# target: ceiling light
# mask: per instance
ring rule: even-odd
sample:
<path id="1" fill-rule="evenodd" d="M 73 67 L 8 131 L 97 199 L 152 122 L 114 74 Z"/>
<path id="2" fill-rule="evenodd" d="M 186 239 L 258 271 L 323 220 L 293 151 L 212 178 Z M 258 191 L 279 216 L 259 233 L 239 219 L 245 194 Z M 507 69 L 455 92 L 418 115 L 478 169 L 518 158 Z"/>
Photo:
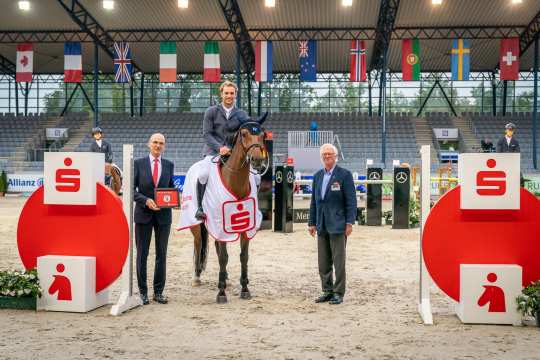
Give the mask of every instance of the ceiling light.
<path id="1" fill-rule="evenodd" d="M 265 6 L 268 7 L 275 7 L 276 0 L 265 0 Z"/>
<path id="2" fill-rule="evenodd" d="M 352 6 L 353 0 L 342 0 L 342 6 L 348 7 Z"/>
<path id="3" fill-rule="evenodd" d="M 189 5 L 189 1 L 187 0 L 178 0 L 178 7 L 183 9 L 187 9 Z"/>
<path id="4" fill-rule="evenodd" d="M 103 0 L 103 2 L 102 4 L 104 9 L 109 10 L 113 10 L 114 8 L 114 1 L 112 0 Z"/>
<path id="5" fill-rule="evenodd" d="M 25 11 L 29 11 L 30 9 L 30 1 L 19 1 L 18 4 L 19 9 Z"/>
<path id="6" fill-rule="evenodd" d="M 512 0 L 512 4 L 521 4 L 523 1 L 524 0 Z"/>
<path id="7" fill-rule="evenodd" d="M 432 0 L 432 5 L 440 5 L 442 4 L 442 0 Z"/>

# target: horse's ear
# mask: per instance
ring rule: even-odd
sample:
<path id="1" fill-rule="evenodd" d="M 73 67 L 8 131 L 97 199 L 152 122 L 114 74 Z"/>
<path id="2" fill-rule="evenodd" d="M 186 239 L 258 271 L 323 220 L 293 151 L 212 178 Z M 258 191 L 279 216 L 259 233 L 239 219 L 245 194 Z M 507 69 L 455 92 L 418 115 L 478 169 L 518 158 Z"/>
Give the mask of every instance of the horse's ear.
<path id="1" fill-rule="evenodd" d="M 257 119 L 257 121 L 261 126 L 264 123 L 268 115 L 268 111 L 266 111 L 262 116 Z"/>

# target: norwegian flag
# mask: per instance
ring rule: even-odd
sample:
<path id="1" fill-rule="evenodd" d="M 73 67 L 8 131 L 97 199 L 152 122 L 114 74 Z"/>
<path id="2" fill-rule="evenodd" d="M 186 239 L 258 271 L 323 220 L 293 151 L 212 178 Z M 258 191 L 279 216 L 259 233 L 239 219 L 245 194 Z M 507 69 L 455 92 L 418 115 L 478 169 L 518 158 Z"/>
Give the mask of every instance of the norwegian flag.
<path id="1" fill-rule="evenodd" d="M 350 82 L 366 82 L 366 61 L 365 42 L 362 40 L 352 40 L 350 50 Z"/>
<path id="2" fill-rule="evenodd" d="M 115 82 L 120 83 L 131 83 L 132 68 L 131 57 L 131 52 L 130 48 L 129 43 L 125 42 L 114 42 L 114 51 L 115 55 L 114 59 L 115 77 Z"/>
<path id="3" fill-rule="evenodd" d="M 519 67 L 520 49 L 519 38 L 516 37 L 514 38 L 501 39 L 499 63 L 500 65 L 500 80 L 518 80 L 519 76 Z"/>

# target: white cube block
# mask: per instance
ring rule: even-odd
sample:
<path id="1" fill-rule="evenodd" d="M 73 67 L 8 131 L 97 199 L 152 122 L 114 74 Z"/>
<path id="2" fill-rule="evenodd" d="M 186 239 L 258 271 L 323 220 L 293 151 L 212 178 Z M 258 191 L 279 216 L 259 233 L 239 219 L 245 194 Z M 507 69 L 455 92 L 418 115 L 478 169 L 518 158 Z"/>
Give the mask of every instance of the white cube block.
<path id="1" fill-rule="evenodd" d="M 46 152 L 44 156 L 44 204 L 77 205 L 96 205 L 96 182 L 104 182 L 105 161 L 104 154 L 100 153 L 68 152 Z"/>
<path id="2" fill-rule="evenodd" d="M 521 315 L 517 310 L 516 297 L 521 294 L 522 286 L 522 269 L 520 265 L 494 264 L 460 264 L 460 301 L 456 308 L 457 316 L 465 323 L 494 324 L 506 324 L 521 325 Z"/>
<path id="3" fill-rule="evenodd" d="M 104 289 L 96 295 L 96 262 L 95 257 L 77 256 L 59 256 L 50 255 L 37 258 L 37 269 L 38 275 L 43 292 L 37 303 L 38 310 L 77 312 L 87 312 L 108 303 L 108 289 Z"/>
<path id="4" fill-rule="evenodd" d="M 461 187 L 460 192 L 460 204 L 461 209 L 511 209 L 515 210 L 520 208 L 520 153 L 464 153 L 459 155 L 458 168 L 458 176 Z"/>

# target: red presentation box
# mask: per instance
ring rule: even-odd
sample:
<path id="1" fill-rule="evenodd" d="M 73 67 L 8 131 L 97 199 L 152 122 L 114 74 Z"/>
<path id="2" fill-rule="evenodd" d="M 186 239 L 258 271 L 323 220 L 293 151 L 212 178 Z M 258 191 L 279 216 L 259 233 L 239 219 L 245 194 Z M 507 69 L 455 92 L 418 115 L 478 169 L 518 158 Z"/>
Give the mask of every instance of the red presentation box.
<path id="1" fill-rule="evenodd" d="M 180 205 L 179 191 L 175 188 L 155 188 L 155 194 L 154 199 L 158 207 L 163 208 L 178 208 Z"/>

